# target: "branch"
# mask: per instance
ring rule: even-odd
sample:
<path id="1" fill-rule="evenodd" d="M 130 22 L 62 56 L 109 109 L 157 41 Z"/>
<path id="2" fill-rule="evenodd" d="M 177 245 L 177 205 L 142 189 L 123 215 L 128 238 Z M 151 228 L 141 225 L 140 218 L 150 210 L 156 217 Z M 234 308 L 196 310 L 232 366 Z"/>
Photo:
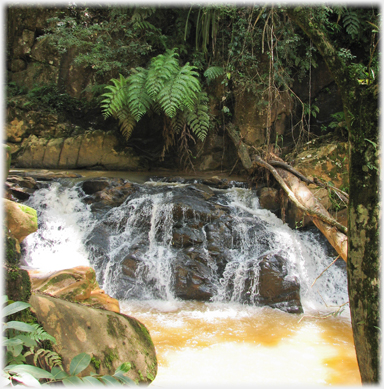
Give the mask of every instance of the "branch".
<path id="1" fill-rule="evenodd" d="M 310 216 L 315 217 L 332 226 L 336 228 L 345 234 L 347 234 L 347 228 L 345 227 L 334 219 L 326 216 L 322 214 L 311 209 L 307 208 L 300 203 L 297 199 L 294 194 L 285 182 L 274 168 L 269 164 L 262 160 L 259 156 L 255 156 L 255 163 L 260 166 L 265 168 L 271 172 L 274 177 L 278 182 L 281 186 L 287 195 L 290 200 L 301 210 Z"/>

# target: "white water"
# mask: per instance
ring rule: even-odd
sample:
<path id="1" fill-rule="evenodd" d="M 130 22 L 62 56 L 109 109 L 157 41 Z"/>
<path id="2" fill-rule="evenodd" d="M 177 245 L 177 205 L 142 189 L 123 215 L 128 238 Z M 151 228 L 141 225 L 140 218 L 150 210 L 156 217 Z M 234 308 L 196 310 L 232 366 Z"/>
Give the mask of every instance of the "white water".
<path id="1" fill-rule="evenodd" d="M 116 287 L 114 262 L 126 247 L 143 238 L 135 229 L 147 217 L 151 222 L 148 236 L 149 248 L 143 257 L 150 272 L 146 277 L 151 279 L 164 298 L 159 301 L 147 290 L 146 300 L 120 300 L 122 312 L 136 317 L 148 327 L 155 344 L 159 361 L 159 372 L 152 386 L 226 384 L 234 385 L 239 384 L 359 384 L 357 369 L 349 320 L 349 307 L 342 312 L 342 317 L 322 319 L 306 317 L 299 323 L 299 316 L 271 309 L 236 304 L 236 290 L 229 302 L 225 302 L 225 276 L 212 303 L 184 302 L 174 298 L 170 289 L 170 265 L 174 258 L 170 246 L 172 224 L 170 218 L 172 206 L 168 195 L 144 195 L 115 210 L 107 217 L 126 221 L 110 238 L 109 261 L 102 270 L 104 275 L 102 287 L 113 296 Z M 292 230 L 273 214 L 258 207 L 258 201 L 248 189 L 233 189 L 228 192 L 229 205 L 238 213 L 237 231 L 242 237 L 241 249 L 233 251 L 233 261 L 226 271 L 227 278 L 236 273 L 241 286 L 241 276 L 250 256 L 257 257 L 264 253 L 263 236 L 251 236 L 241 215 L 242 211 L 266 222 L 264 235 L 274 239 L 268 243 L 269 251 L 281 251 L 290 261 L 290 276 L 299 277 L 301 285 L 301 298 L 306 316 L 332 312 L 347 301 L 347 283 L 345 273 L 334 265 L 310 287 L 314 280 L 332 261 L 313 234 Z M 41 189 L 27 203 L 39 211 L 39 231 L 26 239 L 27 262 L 31 267 L 49 271 L 90 264 L 84 241 L 90 228 L 95 222 L 89 207 L 81 202 L 78 190 L 55 183 L 48 189 Z M 140 272 L 140 267 L 137 272 L 140 283 Z M 253 292 L 257 295 L 257 283 Z"/>
<path id="2" fill-rule="evenodd" d="M 38 190 L 29 200 L 27 204 L 38 211 L 38 231 L 26 238 L 27 247 L 27 251 L 25 259 L 29 266 L 45 271 L 51 271 L 71 268 L 77 266 L 89 266 L 88 255 L 87 251 L 84 245 L 84 238 L 93 222 L 92 215 L 88 206 L 81 202 L 78 191 L 72 187 L 67 188 L 63 187 L 58 183 L 52 183 L 50 188 Z"/>

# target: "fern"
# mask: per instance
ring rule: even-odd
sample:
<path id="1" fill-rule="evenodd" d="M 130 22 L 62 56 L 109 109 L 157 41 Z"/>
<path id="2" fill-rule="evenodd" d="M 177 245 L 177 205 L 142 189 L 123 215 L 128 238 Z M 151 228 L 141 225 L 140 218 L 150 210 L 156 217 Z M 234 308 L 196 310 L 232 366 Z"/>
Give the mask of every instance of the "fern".
<path id="1" fill-rule="evenodd" d="M 120 73 L 120 79 L 111 79 L 114 85 L 106 86 L 106 89 L 108 89 L 112 92 L 102 94 L 102 97 L 107 97 L 101 101 L 101 106 L 103 114 L 105 119 L 112 115 L 116 115 L 121 109 L 127 98 L 127 88 L 128 86 L 127 81 Z"/>
<path id="2" fill-rule="evenodd" d="M 343 16 L 343 25 L 349 35 L 351 35 L 352 39 L 357 38 L 358 34 L 359 34 L 360 24 L 359 18 L 357 13 L 354 11 L 350 9 L 346 9 L 346 11 L 344 15 Z"/>
<path id="3" fill-rule="evenodd" d="M 188 62 L 179 71 L 175 78 L 168 81 L 158 95 L 157 100 L 167 116 L 171 118 L 176 114 L 177 109 L 186 107 L 187 108 L 192 109 L 198 93 L 201 89 L 200 84 L 197 78 L 198 74 L 195 70 L 194 72 L 195 66 L 190 66 Z"/>
<path id="4" fill-rule="evenodd" d="M 178 72 L 180 68 L 176 57 L 179 55 L 174 50 L 167 50 L 165 55 L 159 55 L 151 60 L 151 64 L 148 71 L 148 75 L 146 85 L 147 90 L 149 95 L 154 99 L 161 90 L 166 82 L 172 78 Z"/>
<path id="5" fill-rule="evenodd" d="M 182 111 L 178 111 L 176 115 L 172 118 L 171 119 L 171 127 L 174 133 L 180 133 L 184 127 L 186 123 L 186 114 Z"/>
<path id="6" fill-rule="evenodd" d="M 139 67 L 135 73 L 131 75 L 128 79 L 127 97 L 126 102 L 128 104 L 130 112 L 133 117 L 138 122 L 144 114 L 149 110 L 152 104 L 152 100 L 147 91 L 145 84 L 146 84 L 148 70 Z"/>
<path id="7" fill-rule="evenodd" d="M 136 124 L 136 121 L 131 113 L 127 107 L 125 107 L 119 111 L 117 115 L 116 115 L 119 121 L 120 126 L 120 130 L 124 136 L 127 141 L 129 139 Z"/>
<path id="8" fill-rule="evenodd" d="M 40 325 L 36 324 L 32 324 L 32 328 L 33 326 L 35 329 L 35 331 L 30 333 L 29 336 L 31 339 L 37 342 L 40 342 L 48 340 L 49 341 L 54 344 L 56 344 L 56 342 L 55 338 L 46 332 Z"/>
<path id="9" fill-rule="evenodd" d="M 194 135 L 196 135 L 199 140 L 204 141 L 208 132 L 209 128 L 208 100 L 207 93 L 203 92 L 199 94 L 199 98 L 195 105 L 193 111 L 187 112 L 186 119 L 188 125 L 191 129 Z"/>
<path id="10" fill-rule="evenodd" d="M 180 134 L 187 124 L 199 139 L 204 140 L 209 129 L 209 117 L 206 103 L 208 99 L 205 93 L 201 93 L 201 87 L 195 67 L 187 63 L 181 68 L 178 62 L 178 55 L 174 48 L 152 59 L 148 69 L 140 68 L 134 69 L 132 74 L 126 79 L 120 75 L 120 79 L 111 79 L 113 85 L 107 86 L 108 92 L 103 94 L 104 99 L 101 104 L 105 119 L 112 115 L 119 120 L 120 128 L 124 136 L 128 140 L 136 124 L 145 114 L 153 112 L 160 114 L 162 110 L 168 118 L 168 122 L 173 132 L 170 136 L 174 137 L 175 132 Z M 208 69 L 208 77 L 213 77 L 224 70 L 217 67 Z"/>
<path id="11" fill-rule="evenodd" d="M 211 66 L 213 67 L 209 67 L 204 73 L 204 76 L 209 80 L 207 81 L 211 81 L 216 78 L 224 74 L 224 69 L 223 67 L 215 66 Z"/>

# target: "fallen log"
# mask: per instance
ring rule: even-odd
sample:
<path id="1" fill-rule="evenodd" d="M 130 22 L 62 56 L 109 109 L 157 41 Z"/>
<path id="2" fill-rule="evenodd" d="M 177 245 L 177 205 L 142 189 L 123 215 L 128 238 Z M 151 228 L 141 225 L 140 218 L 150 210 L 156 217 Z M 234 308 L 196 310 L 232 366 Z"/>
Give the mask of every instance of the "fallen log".
<path id="1" fill-rule="evenodd" d="M 287 195 L 292 202 L 312 218 L 314 224 L 320 230 L 344 261 L 347 261 L 347 229 L 335 220 L 331 216 L 315 197 L 306 185 L 297 177 L 292 173 L 280 167 L 274 168 L 259 157 L 255 157 L 255 162 L 252 162 L 247 147 L 239 136 L 238 132 L 232 124 L 226 127 L 228 133 L 237 149 L 238 155 L 244 166 L 251 175 L 257 165 L 266 168 L 272 173 Z"/>

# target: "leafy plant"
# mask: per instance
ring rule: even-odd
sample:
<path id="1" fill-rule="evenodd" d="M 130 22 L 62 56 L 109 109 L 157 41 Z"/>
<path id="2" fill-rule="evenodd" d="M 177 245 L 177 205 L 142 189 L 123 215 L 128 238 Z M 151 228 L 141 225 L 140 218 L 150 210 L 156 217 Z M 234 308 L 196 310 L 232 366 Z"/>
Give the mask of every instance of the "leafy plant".
<path id="1" fill-rule="evenodd" d="M 191 129 L 193 134 L 203 141 L 206 137 L 209 126 L 209 118 L 206 104 L 207 100 L 206 94 L 201 91 L 201 87 L 195 67 L 187 63 L 181 68 L 177 59 L 178 55 L 174 48 L 152 59 L 148 69 L 140 67 L 132 70 L 132 74 L 126 79 L 121 74 L 119 79 L 111 79 L 112 85 L 105 87 L 110 90 L 102 96 L 106 97 L 102 102 L 103 115 L 106 118 L 112 115 L 119 120 L 121 131 L 128 140 L 135 125 L 146 113 L 163 111 L 165 115 L 175 123 L 178 112 L 183 112 L 185 121 Z"/>
<path id="2" fill-rule="evenodd" d="M 86 353 L 82 353 L 73 358 L 70 364 L 70 370 L 69 374 L 63 370 L 60 356 L 56 353 L 52 351 L 40 348 L 36 351 L 35 349 L 41 341 L 46 340 L 56 344 L 56 340 L 37 324 L 30 324 L 15 320 L 3 323 L 3 331 L 6 336 L 3 340 L 3 344 L 6 348 L 6 362 L 2 374 L 2 382 L 4 386 L 9 385 L 40 386 L 41 379 L 47 384 L 55 384 L 61 381 L 65 386 L 80 385 L 135 385 L 134 381 L 125 375 L 131 368 L 131 364 L 127 362 L 120 365 L 112 376 L 108 375 L 102 375 L 93 373 L 89 376 L 83 377 L 77 377 L 81 372 L 87 368 L 92 359 L 90 355 Z M 13 302 L 8 301 L 8 296 L 3 296 L 3 303 L 7 304 L 2 311 L 3 319 L 16 313 L 24 310 L 30 307 L 30 303 L 20 302 L 21 301 Z M 51 370 L 50 372 L 45 369 L 25 363 L 28 355 L 34 355 L 33 362 L 36 365 L 39 358 L 44 358 L 46 364 Z M 26 348 L 30 350 L 22 354 Z"/>

